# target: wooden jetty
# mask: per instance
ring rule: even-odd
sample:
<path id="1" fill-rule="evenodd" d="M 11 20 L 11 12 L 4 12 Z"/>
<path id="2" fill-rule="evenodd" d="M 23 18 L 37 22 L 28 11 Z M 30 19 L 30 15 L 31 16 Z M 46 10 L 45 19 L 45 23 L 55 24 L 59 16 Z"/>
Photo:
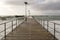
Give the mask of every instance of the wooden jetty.
<path id="1" fill-rule="evenodd" d="M 11 32 L 7 35 L 5 40 L 54 40 L 54 38 L 51 33 L 46 31 L 42 26 L 43 25 L 41 25 L 36 21 L 32 18 L 28 18 L 27 21 L 25 21 L 21 24 L 15 29 L 13 30 L 15 31 Z M 3 38 L 2 40 L 4 40 Z M 57 39 L 56 38 L 56 40 L 57 40 Z"/>

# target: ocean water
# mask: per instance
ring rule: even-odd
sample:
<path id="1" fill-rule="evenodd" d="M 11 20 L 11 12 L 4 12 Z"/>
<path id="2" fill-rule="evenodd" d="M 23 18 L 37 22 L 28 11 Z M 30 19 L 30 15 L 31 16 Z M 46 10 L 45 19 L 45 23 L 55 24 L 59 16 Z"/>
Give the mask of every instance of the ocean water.
<path id="1" fill-rule="evenodd" d="M 0 23 L 1 25 L 0 25 L 0 40 L 4 37 L 5 34 L 4 34 L 5 32 L 3 31 L 4 30 L 4 27 L 5 27 L 4 24 L 1 24 L 1 23 L 5 23 L 5 22 L 11 21 L 11 20 L 4 20 L 4 21 L 3 20 L 0 20 Z M 6 30 L 6 35 L 12 31 L 12 22 L 6 23 L 6 29 L 8 29 Z M 17 26 L 22 23 L 24 20 L 19 20 L 17 21 Z M 16 28 L 16 20 L 13 21 L 13 24 L 14 26 L 13 27 L 14 30 Z M 13 19 L 12 19 L 13 20 Z"/>
<path id="2" fill-rule="evenodd" d="M 48 27 L 48 30 L 52 35 L 54 35 L 54 23 L 55 23 L 55 28 L 57 28 L 55 29 L 56 31 L 55 31 L 55 36 L 58 40 L 60 40 L 60 17 L 56 17 L 55 15 L 54 17 L 52 16 L 53 18 L 51 18 L 50 16 L 49 17 L 43 16 L 42 17 L 38 16 L 37 17 L 35 16 L 35 18 L 47 31 L 47 19 L 49 22 L 48 22 L 48 25 L 49 27 Z M 44 26 L 43 26 L 43 22 L 44 22 Z M 41 22 L 41 20 L 44 20 Z M 56 17 L 56 18 L 55 18 Z"/>

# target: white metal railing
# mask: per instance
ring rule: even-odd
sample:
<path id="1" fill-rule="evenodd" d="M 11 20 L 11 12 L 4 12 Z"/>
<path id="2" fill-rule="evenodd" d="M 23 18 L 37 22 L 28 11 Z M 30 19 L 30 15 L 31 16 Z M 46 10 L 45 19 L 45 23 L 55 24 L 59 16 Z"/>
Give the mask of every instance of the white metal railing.
<path id="1" fill-rule="evenodd" d="M 52 22 L 51 22 L 48 20 L 44 20 L 42 19 L 40 20 L 36 18 L 34 18 L 37 22 L 41 24 L 43 28 L 44 28 L 48 31 L 46 32 L 50 32 L 54 37 L 54 40 L 56 40 L 56 38 L 59 40 L 60 40 L 60 31 L 56 29 L 60 28 L 56 26 L 59 25 L 60 27 L 60 24 Z M 52 25 L 49 24 L 52 23 Z M 59 34 L 59 35 L 58 36 L 58 34 Z"/>
<path id="2" fill-rule="evenodd" d="M 2 39 L 6 40 L 6 35 L 12 31 L 12 33 L 14 29 L 18 27 L 18 25 L 22 23 L 24 21 L 24 17 L 22 20 L 18 20 L 20 19 L 18 18 L 11 20 L 7 22 L 1 23 L 0 26 L 0 39 L 4 38 Z"/>

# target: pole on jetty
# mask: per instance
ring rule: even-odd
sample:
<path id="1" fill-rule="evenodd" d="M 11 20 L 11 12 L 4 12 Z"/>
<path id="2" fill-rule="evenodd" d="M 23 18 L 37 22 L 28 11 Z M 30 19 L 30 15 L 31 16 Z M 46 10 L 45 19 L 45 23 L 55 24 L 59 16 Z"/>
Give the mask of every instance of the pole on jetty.
<path id="1" fill-rule="evenodd" d="M 56 35 L 56 26 L 55 28 L 56 24 L 55 22 L 54 25 L 54 40 L 56 40 L 55 35 L 56 37 L 55 33 Z"/>
<path id="2" fill-rule="evenodd" d="M 24 2 L 25 6 L 25 21 L 27 21 L 27 6 L 28 2 Z"/>
<path id="3" fill-rule="evenodd" d="M 29 16 L 30 18 L 30 10 L 28 10 Z"/>

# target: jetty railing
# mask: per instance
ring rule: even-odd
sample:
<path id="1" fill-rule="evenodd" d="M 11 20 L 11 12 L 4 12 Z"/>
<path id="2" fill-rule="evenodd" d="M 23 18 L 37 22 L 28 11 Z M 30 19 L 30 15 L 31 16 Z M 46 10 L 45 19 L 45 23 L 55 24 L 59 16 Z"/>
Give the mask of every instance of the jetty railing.
<path id="1" fill-rule="evenodd" d="M 43 28 L 47 30 L 47 32 L 50 32 L 51 34 L 53 35 L 54 38 L 53 38 L 54 40 L 59 39 L 58 37 L 56 37 L 57 36 L 56 33 L 59 33 L 60 34 L 60 32 L 58 30 L 56 30 L 57 29 L 56 27 L 58 27 L 56 25 L 60 25 L 60 24 L 57 23 L 51 22 L 49 20 L 38 19 L 38 18 L 33 17 L 37 22 L 41 24 Z M 53 26 L 51 25 L 52 27 L 49 26 L 50 25 L 49 23 L 52 23 L 53 24 Z M 53 31 L 53 34 L 51 33 Z M 49 31 L 50 29 L 51 31 Z M 45 21 L 47 21 L 45 22 Z M 46 23 L 46 24 L 45 24 Z M 45 27 L 46 26 L 46 27 Z M 53 27 L 53 28 L 52 27 Z M 51 29 L 52 29 L 52 30 Z"/>
<path id="2" fill-rule="evenodd" d="M 24 20 L 24 19 L 23 17 L 21 21 L 19 18 L 17 18 L 12 20 L 11 20 L 7 22 L 2 23 L 0 24 L 2 28 L 0 31 L 0 39 L 4 38 L 2 39 L 6 40 L 6 35 L 11 32 L 13 32 L 15 28 L 17 28 L 19 24 L 21 24 Z"/>
<path id="3" fill-rule="evenodd" d="M 59 33 L 60 35 L 60 33 L 57 29 L 56 31 L 57 27 L 56 25 L 59 25 L 60 27 L 60 24 L 52 22 L 51 22 L 48 20 L 40 20 L 40 23 L 43 27 L 44 28 L 48 31 L 46 32 L 50 32 L 49 30 L 49 28 L 52 32 L 53 31 L 54 40 L 56 40 L 56 33 Z M 49 27 L 50 23 L 54 24 L 53 25 L 52 27 L 52 25 L 50 26 Z M 46 24 L 46 29 L 45 27 Z M 46 21 L 46 22 L 45 23 L 45 21 Z M 51 30 L 51 29 L 52 29 L 53 30 Z"/>

